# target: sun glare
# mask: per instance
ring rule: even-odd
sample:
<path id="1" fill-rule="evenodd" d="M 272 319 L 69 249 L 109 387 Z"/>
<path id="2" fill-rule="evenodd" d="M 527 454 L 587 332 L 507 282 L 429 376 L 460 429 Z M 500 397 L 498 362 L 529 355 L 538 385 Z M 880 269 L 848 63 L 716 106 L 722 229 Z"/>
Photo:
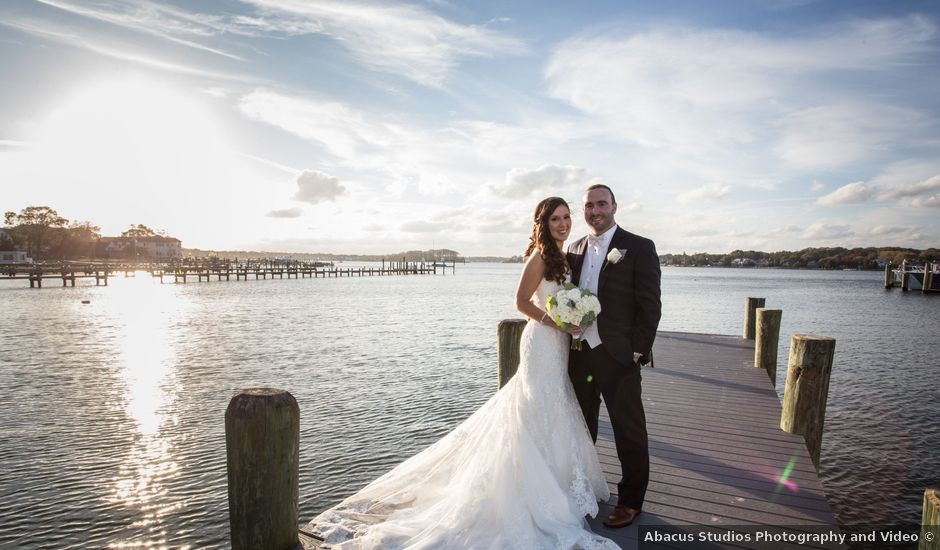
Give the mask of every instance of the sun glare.
<path id="1" fill-rule="evenodd" d="M 66 186 L 72 202 L 84 202 L 93 208 L 82 216 L 96 220 L 106 232 L 125 229 L 131 215 L 159 226 L 185 200 L 204 204 L 212 200 L 218 182 L 225 182 L 231 153 L 223 134 L 204 102 L 205 98 L 195 93 L 187 95 L 169 85 L 152 80 L 130 79 L 102 81 L 82 88 L 55 108 L 39 132 L 40 158 L 47 160 L 47 169 L 55 171 L 68 185 L 56 190 L 59 194 Z M 116 227 L 109 226 L 112 219 Z"/>

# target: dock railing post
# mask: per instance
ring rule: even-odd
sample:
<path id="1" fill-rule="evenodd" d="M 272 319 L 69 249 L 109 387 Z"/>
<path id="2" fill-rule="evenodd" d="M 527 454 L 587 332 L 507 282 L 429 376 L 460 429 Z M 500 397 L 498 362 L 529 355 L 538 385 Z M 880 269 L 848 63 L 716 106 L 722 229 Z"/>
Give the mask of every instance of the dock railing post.
<path id="1" fill-rule="evenodd" d="M 298 535 L 299 408 L 293 396 L 285 390 L 260 388 L 243 390 L 232 398 L 225 413 L 229 513 L 231 533 L 231 549 L 236 550 L 293 550 L 302 548 Z"/>
<path id="2" fill-rule="evenodd" d="M 930 487 L 924 492 L 923 502 L 922 525 L 918 550 L 940 550 L 940 488 L 936 487 Z"/>
<path id="3" fill-rule="evenodd" d="M 835 339 L 830 337 L 807 335 L 794 335 L 791 341 L 785 390 L 780 425 L 784 431 L 803 436 L 814 465 L 818 472 L 820 457 L 820 452 L 830 378 L 835 348 Z"/>
<path id="4" fill-rule="evenodd" d="M 782 310 L 775 309 L 757 308 L 756 314 L 755 367 L 765 369 L 774 386 L 776 386 L 776 377 L 779 336 L 782 314 Z"/>
<path id="5" fill-rule="evenodd" d="M 497 329 L 498 337 L 498 388 L 502 388 L 512 377 L 517 371 L 520 358 L 520 342 L 522 332 L 526 325 L 527 321 L 523 319 L 508 319 L 500 322 Z"/>
<path id="6" fill-rule="evenodd" d="M 755 340 L 756 312 L 757 308 L 763 308 L 765 305 L 765 298 L 751 297 L 746 297 L 745 302 L 745 318 L 743 334 L 743 338 L 751 340 Z"/>

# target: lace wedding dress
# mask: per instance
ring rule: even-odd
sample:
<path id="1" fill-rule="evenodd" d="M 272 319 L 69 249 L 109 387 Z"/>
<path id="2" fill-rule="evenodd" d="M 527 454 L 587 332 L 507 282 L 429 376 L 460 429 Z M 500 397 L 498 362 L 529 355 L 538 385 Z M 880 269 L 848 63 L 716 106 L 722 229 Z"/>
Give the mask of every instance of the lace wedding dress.
<path id="1" fill-rule="evenodd" d="M 597 500 L 607 500 L 610 494 L 567 373 L 568 337 L 559 331 L 530 320 L 522 333 L 519 370 L 510 381 L 469 418 L 436 443 L 391 470 L 333 508 L 322 513 L 310 523 L 331 548 L 352 549 L 445 549 L 468 548 L 505 549 L 577 548 L 584 549 L 618 549 L 616 543 L 592 533 L 583 517 L 598 514 Z M 537 303 L 543 307 L 548 297 L 562 287 L 557 282 L 542 280 L 536 292 Z"/>

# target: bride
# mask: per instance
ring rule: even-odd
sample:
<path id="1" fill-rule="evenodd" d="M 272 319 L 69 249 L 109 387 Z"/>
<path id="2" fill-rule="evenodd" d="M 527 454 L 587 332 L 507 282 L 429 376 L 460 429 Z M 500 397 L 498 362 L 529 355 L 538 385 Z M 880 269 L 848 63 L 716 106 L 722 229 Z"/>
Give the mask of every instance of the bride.
<path id="1" fill-rule="evenodd" d="M 519 369 L 512 379 L 469 418 L 437 442 L 314 519 L 315 530 L 331 548 L 351 549 L 396 548 L 418 549 L 481 548 L 493 549 L 542 548 L 617 549 L 619 545 L 590 531 L 584 516 L 597 516 L 599 500 L 607 500 L 610 495 L 597 455 L 567 375 L 569 337 L 546 315 L 546 299 L 562 287 L 569 273 L 562 246 L 572 226 L 568 204 L 559 197 L 550 197 L 538 203 L 524 269 L 516 291 L 517 308 L 530 319 L 521 336 Z"/>

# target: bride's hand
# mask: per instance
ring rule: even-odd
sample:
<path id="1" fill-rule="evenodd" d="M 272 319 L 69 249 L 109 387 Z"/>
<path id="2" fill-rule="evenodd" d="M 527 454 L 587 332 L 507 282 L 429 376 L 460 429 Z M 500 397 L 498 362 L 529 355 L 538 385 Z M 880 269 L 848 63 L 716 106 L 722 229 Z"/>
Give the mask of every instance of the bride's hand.
<path id="1" fill-rule="evenodd" d="M 580 327 L 574 326 L 575 327 L 570 327 L 564 330 L 566 332 L 576 338 L 579 337 L 582 333 L 582 329 L 581 331 Z"/>

